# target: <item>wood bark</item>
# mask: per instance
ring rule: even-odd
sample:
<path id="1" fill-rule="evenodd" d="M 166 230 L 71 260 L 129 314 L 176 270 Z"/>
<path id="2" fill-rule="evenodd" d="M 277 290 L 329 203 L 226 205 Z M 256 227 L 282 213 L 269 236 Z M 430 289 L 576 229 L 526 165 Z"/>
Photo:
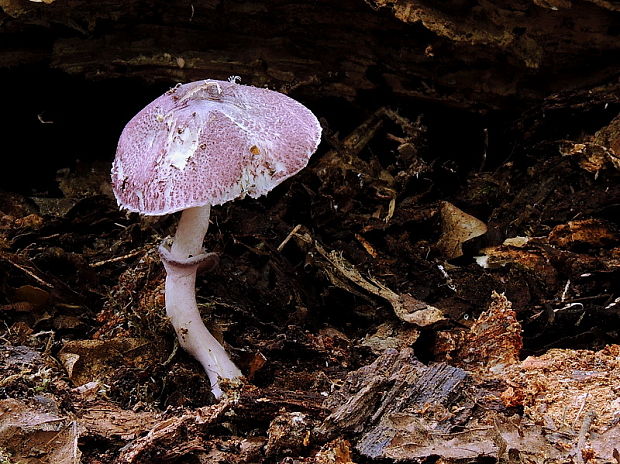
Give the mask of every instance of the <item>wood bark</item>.
<path id="1" fill-rule="evenodd" d="M 344 0 L 340 2 L 279 0 L 267 2 L 244 1 L 136 0 L 130 2 L 70 0 L 0 0 L 0 37 L 3 44 L 0 54 L 0 69 L 29 64 L 40 64 L 91 79 L 133 77 L 152 82 L 171 82 L 240 75 L 244 82 L 289 92 L 298 89 L 309 94 L 350 99 L 360 98 L 409 98 L 475 109 L 501 108 L 517 99 L 528 103 L 556 92 L 595 87 L 605 83 L 617 86 L 620 20 L 618 4 L 602 0 L 541 0 L 418 2 L 411 0 Z M 617 92 L 611 92 L 612 102 L 617 101 Z"/>

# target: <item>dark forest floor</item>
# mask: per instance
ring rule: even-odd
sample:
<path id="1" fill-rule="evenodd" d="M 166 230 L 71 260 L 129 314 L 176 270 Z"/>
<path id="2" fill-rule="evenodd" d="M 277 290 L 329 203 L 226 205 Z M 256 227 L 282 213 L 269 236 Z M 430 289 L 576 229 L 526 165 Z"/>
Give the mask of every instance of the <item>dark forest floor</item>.
<path id="1" fill-rule="evenodd" d="M 163 269 L 155 247 L 174 230 L 176 217 L 144 218 L 119 211 L 109 188 L 110 157 L 65 163 L 45 188 L 17 181 L 0 194 L 0 359 L 3 373 L 0 383 L 0 463 L 41 463 L 83 463 L 252 462 L 496 462 L 620 462 L 617 445 L 620 434 L 619 348 L 620 198 L 620 119 L 607 110 L 591 115 L 544 115 L 542 109 L 485 119 L 440 108 L 380 106 L 345 113 L 324 102 L 314 108 L 324 125 L 323 142 L 307 168 L 261 200 L 246 199 L 215 208 L 204 247 L 221 255 L 219 268 L 198 278 L 198 302 L 210 329 L 222 338 L 247 379 L 228 387 L 227 397 L 215 403 L 200 365 L 178 348 L 163 309 Z M 572 118 L 565 131 L 556 128 Z"/>

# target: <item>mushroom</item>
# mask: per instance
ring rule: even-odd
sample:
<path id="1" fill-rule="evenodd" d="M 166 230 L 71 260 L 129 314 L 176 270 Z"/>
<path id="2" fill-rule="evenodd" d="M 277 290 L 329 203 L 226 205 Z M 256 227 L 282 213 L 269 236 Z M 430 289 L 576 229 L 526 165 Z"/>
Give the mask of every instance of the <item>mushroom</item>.
<path id="1" fill-rule="evenodd" d="M 237 84 L 234 78 L 230 81 L 205 80 L 176 86 L 149 104 L 128 122 L 121 134 L 111 172 L 114 193 L 121 208 L 145 215 L 163 215 L 182 211 L 177 230 L 170 246 L 166 240 L 158 247 L 166 271 L 165 294 L 166 312 L 173 325 L 181 346 L 201 363 L 209 377 L 214 395 L 221 396 L 219 378 L 231 379 L 241 376 L 241 372 L 231 360 L 223 347 L 209 332 L 202 321 L 195 298 L 196 272 L 200 266 L 213 267 L 218 262 L 217 254 L 205 252 L 202 246 L 209 224 L 210 208 L 247 195 L 254 198 L 265 195 L 280 183 L 304 168 L 320 142 L 321 127 L 312 112 L 296 101 L 275 91 Z"/>

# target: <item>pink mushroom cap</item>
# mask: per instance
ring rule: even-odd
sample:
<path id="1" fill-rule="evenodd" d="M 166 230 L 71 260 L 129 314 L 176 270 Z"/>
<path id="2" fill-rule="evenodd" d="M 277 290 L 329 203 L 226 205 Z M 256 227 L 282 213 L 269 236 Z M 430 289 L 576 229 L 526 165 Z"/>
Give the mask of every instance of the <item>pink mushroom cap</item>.
<path id="1" fill-rule="evenodd" d="M 247 195 L 256 198 L 267 193 L 280 183 L 304 168 L 320 142 L 321 128 L 317 119 L 311 111 L 298 102 L 278 92 L 227 81 L 206 80 L 180 85 L 170 90 L 148 105 L 129 121 L 121 135 L 112 169 L 113 190 L 120 206 L 145 215 L 164 215 L 192 207 L 221 204 Z"/>

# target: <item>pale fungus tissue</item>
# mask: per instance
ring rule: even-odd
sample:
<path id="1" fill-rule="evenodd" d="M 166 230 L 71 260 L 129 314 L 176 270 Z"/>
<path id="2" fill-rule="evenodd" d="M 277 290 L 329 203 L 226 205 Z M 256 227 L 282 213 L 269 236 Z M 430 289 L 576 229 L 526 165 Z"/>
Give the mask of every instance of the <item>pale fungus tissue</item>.
<path id="1" fill-rule="evenodd" d="M 201 363 L 209 377 L 214 395 L 221 396 L 219 378 L 231 379 L 241 376 L 241 372 L 231 360 L 223 347 L 209 332 L 202 321 L 195 298 L 195 280 L 198 266 L 215 265 L 218 257 L 213 253 L 206 253 L 202 246 L 209 225 L 210 207 L 249 195 L 254 198 L 267 194 L 273 188 L 305 167 L 320 142 L 321 128 L 317 119 L 310 110 L 291 98 L 275 91 L 238 84 L 234 78 L 229 81 L 207 80 L 178 85 L 149 104 L 128 122 L 121 134 L 111 172 L 114 193 L 121 208 L 145 215 L 163 215 L 182 211 L 176 234 L 170 246 L 166 240 L 158 247 L 167 274 L 165 286 L 166 311 L 175 329 L 181 346 Z"/>

